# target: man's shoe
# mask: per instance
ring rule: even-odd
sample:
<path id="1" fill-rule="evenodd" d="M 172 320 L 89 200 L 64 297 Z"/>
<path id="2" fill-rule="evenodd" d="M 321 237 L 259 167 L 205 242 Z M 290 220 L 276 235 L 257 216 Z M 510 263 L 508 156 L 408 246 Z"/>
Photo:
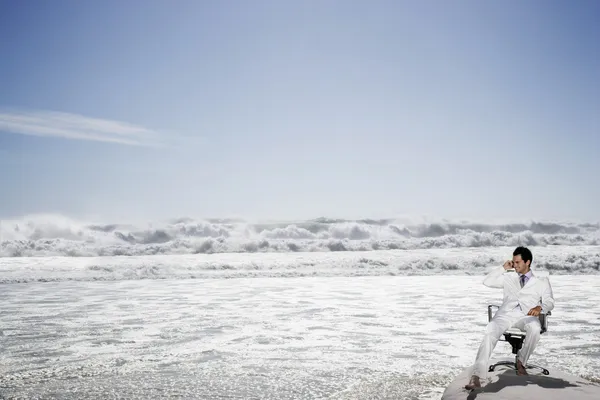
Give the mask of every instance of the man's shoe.
<path id="1" fill-rule="evenodd" d="M 464 387 L 468 390 L 472 390 L 477 388 L 481 388 L 480 378 L 478 376 L 474 375 L 473 375 L 470 380 L 470 382 Z"/>
<path id="2" fill-rule="evenodd" d="M 517 359 L 517 375 L 523 376 L 528 375 L 528 374 L 524 366 L 519 359 L 518 361 Z"/>

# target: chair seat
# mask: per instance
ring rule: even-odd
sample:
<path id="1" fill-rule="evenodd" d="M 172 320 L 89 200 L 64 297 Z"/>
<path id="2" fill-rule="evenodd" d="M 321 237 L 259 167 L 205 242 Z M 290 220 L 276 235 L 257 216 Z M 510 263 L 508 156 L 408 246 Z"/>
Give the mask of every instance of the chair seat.
<path id="1" fill-rule="evenodd" d="M 510 328 L 503 333 L 506 334 L 510 334 L 513 336 L 517 335 L 524 336 L 526 335 L 526 332 L 522 330 L 515 328 Z"/>

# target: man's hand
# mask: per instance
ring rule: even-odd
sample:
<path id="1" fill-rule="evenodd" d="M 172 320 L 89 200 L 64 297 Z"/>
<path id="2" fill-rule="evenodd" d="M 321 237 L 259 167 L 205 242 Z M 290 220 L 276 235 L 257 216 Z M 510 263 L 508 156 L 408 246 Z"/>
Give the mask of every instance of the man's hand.
<path id="1" fill-rule="evenodd" d="M 506 270 L 513 269 L 513 262 L 512 260 L 508 260 L 504 263 L 503 268 Z"/>
<path id="2" fill-rule="evenodd" d="M 527 315 L 534 316 L 539 316 L 539 315 L 541 312 L 542 307 L 541 306 L 537 306 L 529 310 L 529 311 Z"/>

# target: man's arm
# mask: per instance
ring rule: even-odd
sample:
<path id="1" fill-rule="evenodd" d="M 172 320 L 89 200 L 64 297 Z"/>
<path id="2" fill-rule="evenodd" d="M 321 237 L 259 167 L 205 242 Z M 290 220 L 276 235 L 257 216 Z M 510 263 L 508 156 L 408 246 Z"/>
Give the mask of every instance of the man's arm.
<path id="1" fill-rule="evenodd" d="M 489 274 L 487 274 L 483 281 L 483 285 L 493 288 L 504 288 L 504 276 L 505 268 L 503 267 L 492 270 Z"/>
<path id="2" fill-rule="evenodd" d="M 527 315 L 537 316 L 541 313 L 546 313 L 550 311 L 554 308 L 555 300 L 554 302 L 553 294 L 549 279 L 545 277 L 544 282 L 545 282 L 544 289 L 541 295 L 541 302 L 542 304 L 535 307 L 530 310 Z"/>
<path id="3" fill-rule="evenodd" d="M 492 270 L 484 279 L 483 284 L 486 286 L 494 288 L 504 288 L 504 272 L 512 268 L 513 268 L 513 263 L 511 260 L 507 260 L 501 268 Z"/>
<path id="4" fill-rule="evenodd" d="M 546 313 L 554 309 L 555 304 L 555 300 L 554 300 L 552 288 L 548 277 L 545 280 L 546 284 L 543 292 L 541 297 L 542 305 L 541 312 Z"/>

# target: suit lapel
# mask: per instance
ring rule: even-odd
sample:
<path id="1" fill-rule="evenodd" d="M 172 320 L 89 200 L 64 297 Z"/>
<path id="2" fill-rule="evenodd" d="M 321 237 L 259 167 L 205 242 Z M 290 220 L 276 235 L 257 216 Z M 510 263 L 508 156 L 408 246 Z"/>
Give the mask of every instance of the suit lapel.
<path id="1" fill-rule="evenodd" d="M 518 291 L 529 287 L 535 285 L 535 283 L 537 279 L 533 273 L 532 273 L 531 277 L 526 281 L 524 286 L 521 289 L 520 282 L 520 276 L 519 274 L 515 274 L 516 277 L 514 279 L 515 284 Z"/>
<path id="2" fill-rule="evenodd" d="M 524 288 L 534 285 L 537 279 L 532 273 L 532 275 L 528 281 L 527 281 L 523 287 Z"/>

